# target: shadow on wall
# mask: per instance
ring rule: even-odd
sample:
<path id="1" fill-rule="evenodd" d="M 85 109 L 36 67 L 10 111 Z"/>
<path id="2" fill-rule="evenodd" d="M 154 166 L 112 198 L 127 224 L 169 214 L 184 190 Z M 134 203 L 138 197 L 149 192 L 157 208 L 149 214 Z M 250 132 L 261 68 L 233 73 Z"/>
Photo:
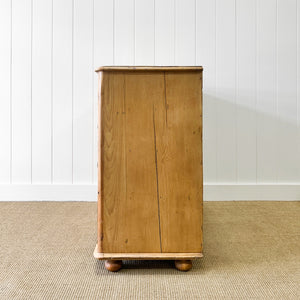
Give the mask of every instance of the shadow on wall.
<path id="1" fill-rule="evenodd" d="M 275 183 L 279 182 L 288 183 L 300 183 L 300 132 L 297 117 L 297 99 L 292 105 L 290 101 L 285 103 L 285 98 L 278 99 L 271 93 L 264 93 L 264 99 L 251 99 L 248 91 L 244 91 L 235 99 L 235 90 L 229 90 L 222 93 L 225 97 L 216 97 L 211 93 L 204 92 L 203 97 L 203 147 L 204 179 L 205 183 Z M 286 99 L 290 100 L 289 94 Z"/>

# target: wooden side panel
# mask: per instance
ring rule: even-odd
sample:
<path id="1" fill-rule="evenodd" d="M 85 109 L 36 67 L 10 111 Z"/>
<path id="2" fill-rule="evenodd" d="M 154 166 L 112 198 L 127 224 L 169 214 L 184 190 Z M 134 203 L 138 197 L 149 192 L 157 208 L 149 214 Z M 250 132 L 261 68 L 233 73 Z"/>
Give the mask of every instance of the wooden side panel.
<path id="1" fill-rule="evenodd" d="M 202 246 L 202 140 L 202 100 L 201 95 L 202 85 L 200 72 L 187 72 L 183 73 L 165 72 L 164 85 L 165 83 L 165 102 L 156 101 L 156 110 L 155 123 L 156 127 L 157 167 L 159 187 L 160 218 L 162 247 L 162 252 L 202 252 Z"/>
<path id="2" fill-rule="evenodd" d="M 101 151 L 102 188 L 102 200 L 103 236 L 102 251 L 106 253 L 161 252 L 159 228 L 156 169 L 155 158 L 153 110 L 153 101 L 159 97 L 163 100 L 163 77 L 149 73 L 140 74 L 121 72 L 104 72 L 102 84 L 102 119 L 101 123 L 102 143 Z"/>
<path id="3" fill-rule="evenodd" d="M 105 252 L 115 252 L 118 244 L 123 238 L 123 230 L 125 230 L 123 222 L 125 217 L 123 213 L 126 197 L 126 181 L 125 158 L 125 133 L 123 129 L 125 128 L 124 101 L 124 78 L 123 74 L 119 74 L 111 73 L 112 74 L 103 73 L 101 97 L 101 105 L 102 109 L 101 116 L 101 138 L 102 142 L 101 149 L 101 174 L 101 195 L 102 207 L 101 212 L 103 220 L 103 239 L 102 250 Z"/>
<path id="4" fill-rule="evenodd" d="M 153 116 L 154 99 L 159 99 L 163 100 L 163 80 L 162 73 L 137 72 L 139 73 L 127 73 L 125 83 L 126 127 L 126 153 L 127 185 L 127 204 L 125 204 L 128 208 L 128 220 L 126 225 L 132 234 L 131 241 L 128 238 L 128 246 L 138 252 L 161 252 L 160 240 L 157 189 L 156 167 L 155 150 L 155 132 Z"/>

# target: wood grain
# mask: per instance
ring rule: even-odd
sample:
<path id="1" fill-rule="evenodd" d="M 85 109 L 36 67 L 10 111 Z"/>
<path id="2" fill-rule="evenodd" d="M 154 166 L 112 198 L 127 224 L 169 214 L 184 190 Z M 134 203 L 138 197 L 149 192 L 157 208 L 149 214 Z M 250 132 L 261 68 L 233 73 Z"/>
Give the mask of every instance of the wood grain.
<path id="1" fill-rule="evenodd" d="M 100 72 L 99 119 L 99 158 L 100 164 L 98 181 L 99 188 L 98 205 L 98 245 L 95 251 L 94 257 L 106 259 L 122 259 L 126 257 L 146 257 L 169 257 L 183 259 L 201 255 L 202 249 L 202 73 L 201 69 L 185 70 L 181 72 L 171 71 L 167 67 L 165 71 L 152 72 L 142 69 L 137 72 L 130 72 L 122 69 L 108 72 L 104 71 Z"/>
<path id="2" fill-rule="evenodd" d="M 195 259 L 203 257 L 203 253 L 102 253 L 98 251 L 98 245 L 96 245 L 93 255 L 94 255 L 94 257 L 100 260 L 110 260 L 108 259 L 115 260 L 145 260 L 149 259 L 154 260 L 174 260 Z"/>
<path id="3" fill-rule="evenodd" d="M 97 238 L 98 242 L 96 246 L 98 252 L 103 252 L 103 245 L 102 241 L 103 237 L 103 217 L 102 213 L 103 209 L 102 208 L 103 204 L 102 199 L 102 168 L 103 164 L 101 163 L 102 155 L 102 147 L 103 143 L 102 136 L 103 138 L 102 131 L 102 105 L 102 100 L 104 96 L 104 85 L 102 84 L 103 78 L 102 73 L 99 73 L 98 78 L 98 189 L 97 216 Z"/>
<path id="4" fill-rule="evenodd" d="M 159 223 L 157 197 L 157 180 L 156 176 L 152 104 L 157 86 L 161 85 L 161 98 L 163 94 L 163 86 L 158 78 L 147 73 L 143 74 L 126 76 L 120 72 L 107 73 L 103 72 L 102 112 L 101 131 L 102 137 L 101 156 L 102 188 L 103 248 L 104 252 L 161 252 L 159 229 Z"/>
<path id="5" fill-rule="evenodd" d="M 164 81 L 165 83 L 165 101 L 161 102 L 157 101 L 156 118 L 157 138 L 158 176 L 160 201 L 162 246 L 162 252 L 202 252 L 202 195 L 203 191 L 202 184 L 202 101 L 201 97 L 202 81 L 202 73 L 194 71 L 182 74 L 173 72 L 166 72 Z"/>
<path id="6" fill-rule="evenodd" d="M 95 72 L 104 71 L 193 71 L 200 70 L 204 69 L 200 66 L 186 66 L 182 67 L 164 66 L 104 66 L 95 70 Z"/>
<path id="7" fill-rule="evenodd" d="M 130 234 L 126 234 L 127 245 L 126 249 L 130 252 L 161 252 L 158 209 L 157 194 L 157 183 L 155 153 L 155 130 L 153 120 L 153 101 L 156 99 L 163 99 L 163 94 L 162 73 L 154 76 L 148 72 L 126 74 L 125 77 L 126 129 L 126 177 L 127 184 L 126 197 L 126 201 L 123 205 L 129 213 L 128 214 L 125 230 Z"/>
<path id="8" fill-rule="evenodd" d="M 125 158 L 125 134 L 123 129 L 125 125 L 124 104 L 124 75 L 112 73 L 108 76 L 104 73 L 102 76 L 101 101 L 101 145 L 100 149 L 101 173 L 101 186 L 100 193 L 101 193 L 102 227 L 103 233 L 101 238 L 102 242 L 101 247 L 104 252 L 114 252 L 117 245 L 117 241 L 125 240 L 122 231 L 126 226 L 126 211 L 124 212 L 126 201 L 126 181 Z"/>

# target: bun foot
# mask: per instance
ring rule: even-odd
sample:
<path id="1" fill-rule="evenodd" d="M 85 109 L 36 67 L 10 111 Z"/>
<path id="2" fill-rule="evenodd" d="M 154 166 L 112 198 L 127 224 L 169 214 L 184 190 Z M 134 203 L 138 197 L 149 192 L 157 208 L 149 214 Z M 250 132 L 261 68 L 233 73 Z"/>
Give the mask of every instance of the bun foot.
<path id="1" fill-rule="evenodd" d="M 180 271 L 187 271 L 191 269 L 192 267 L 192 261 L 190 260 L 175 260 L 175 267 Z"/>
<path id="2" fill-rule="evenodd" d="M 120 270 L 122 266 L 122 260 L 106 260 L 105 263 L 105 267 L 108 271 L 112 272 L 116 272 Z"/>

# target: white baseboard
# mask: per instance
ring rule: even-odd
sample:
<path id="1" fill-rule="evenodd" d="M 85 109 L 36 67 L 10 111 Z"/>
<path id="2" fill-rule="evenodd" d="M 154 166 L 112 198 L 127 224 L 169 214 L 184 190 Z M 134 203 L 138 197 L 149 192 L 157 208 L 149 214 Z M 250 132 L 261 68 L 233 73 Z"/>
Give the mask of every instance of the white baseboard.
<path id="1" fill-rule="evenodd" d="M 4 185 L 0 185 L 0 201 L 97 201 L 97 186 L 93 184 L 81 185 L 77 184 L 24 184 L 8 184 Z"/>
<path id="2" fill-rule="evenodd" d="M 0 184 L 0 201 L 97 201 L 97 186 L 93 184 L 80 185 L 74 184 L 44 184 Z M 225 201 L 262 200 L 300 201 L 300 184 L 261 184 L 257 185 L 253 184 L 204 184 L 204 201 Z"/>
<path id="3" fill-rule="evenodd" d="M 245 200 L 258 201 L 262 200 L 263 201 L 300 201 L 300 184 L 206 184 L 204 187 L 204 200 L 211 201 L 241 201 Z"/>

